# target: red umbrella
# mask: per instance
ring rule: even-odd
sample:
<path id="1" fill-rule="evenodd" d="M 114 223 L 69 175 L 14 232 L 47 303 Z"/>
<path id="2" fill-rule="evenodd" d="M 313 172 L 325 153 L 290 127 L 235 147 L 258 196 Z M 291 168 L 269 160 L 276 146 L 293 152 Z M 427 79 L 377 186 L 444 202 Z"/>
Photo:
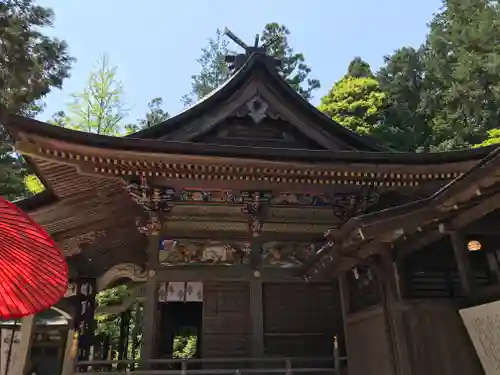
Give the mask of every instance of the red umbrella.
<path id="1" fill-rule="evenodd" d="M 68 266 L 64 256 L 44 229 L 36 223 L 25 213 L 13 204 L 0 197 L 0 319 L 14 319 L 38 313 L 52 306 L 62 298 L 67 290 L 68 278 Z"/>

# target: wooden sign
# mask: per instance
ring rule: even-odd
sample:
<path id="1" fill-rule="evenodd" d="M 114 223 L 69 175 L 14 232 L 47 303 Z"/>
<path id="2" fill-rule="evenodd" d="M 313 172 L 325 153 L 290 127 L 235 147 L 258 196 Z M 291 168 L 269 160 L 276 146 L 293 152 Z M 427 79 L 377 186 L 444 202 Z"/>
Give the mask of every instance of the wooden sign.
<path id="1" fill-rule="evenodd" d="M 459 311 L 465 326 L 480 360 L 486 375 L 500 375 L 500 301 L 490 303 L 465 309 Z"/>

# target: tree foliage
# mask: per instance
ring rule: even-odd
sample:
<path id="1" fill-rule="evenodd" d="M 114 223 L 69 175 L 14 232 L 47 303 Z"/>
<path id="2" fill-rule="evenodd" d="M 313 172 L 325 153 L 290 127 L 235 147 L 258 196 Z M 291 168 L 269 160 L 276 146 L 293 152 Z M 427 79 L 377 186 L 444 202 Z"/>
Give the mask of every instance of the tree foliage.
<path id="1" fill-rule="evenodd" d="M 117 67 L 111 64 L 108 55 L 102 55 L 95 66 L 95 70 L 90 73 L 86 87 L 80 92 L 73 94 L 71 102 L 68 107 L 68 114 L 62 111 L 55 114 L 52 120 L 52 124 L 63 126 L 75 130 L 83 131 L 103 135 L 119 135 L 122 131 L 122 122 L 128 114 L 128 110 L 125 106 L 123 99 L 124 92 L 121 81 L 117 79 Z"/>
<path id="2" fill-rule="evenodd" d="M 290 46 L 289 41 L 290 31 L 286 26 L 275 23 L 267 23 L 264 28 L 261 39 L 263 44 L 276 40 L 268 49 L 268 54 L 280 60 L 281 64 L 278 69 L 283 78 L 287 81 L 289 85 L 293 88 L 307 100 L 311 99 L 313 91 L 321 87 L 320 81 L 310 77 L 311 69 L 306 63 L 304 54 L 297 52 Z"/>
<path id="3" fill-rule="evenodd" d="M 394 150 L 411 152 L 420 151 L 429 151 L 433 141 L 433 136 L 430 121 L 430 112 L 424 103 L 426 89 L 425 82 L 425 68 L 423 59 L 424 53 L 423 49 L 415 49 L 411 47 L 403 47 L 390 56 L 385 57 L 385 65 L 375 74 L 382 90 L 387 96 L 387 104 L 384 112 L 384 129 L 381 141 L 384 145 Z"/>
<path id="4" fill-rule="evenodd" d="M 276 41 L 268 48 L 268 54 L 276 58 L 281 60 L 281 66 L 277 68 L 282 77 L 300 94 L 306 99 L 311 99 L 313 91 L 319 88 L 320 84 L 319 80 L 310 77 L 311 68 L 306 64 L 304 54 L 297 52 L 290 46 L 289 41 L 290 30 L 286 26 L 275 23 L 267 23 L 261 34 L 261 43 L 264 44 L 272 40 Z M 201 68 L 200 73 L 196 74 L 192 76 L 192 89 L 190 94 L 181 97 L 185 105 L 191 105 L 197 100 L 207 95 L 218 87 L 229 78 L 230 72 L 225 61 L 225 55 L 236 53 L 229 49 L 229 43 L 222 31 L 218 29 L 214 38 L 209 39 L 207 46 L 203 47 L 201 57 L 197 60 Z"/>
<path id="5" fill-rule="evenodd" d="M 0 91 L 0 110 L 5 110 L 31 117 L 40 112 L 43 106 L 40 100 L 50 92 L 53 87 L 60 88 L 64 79 L 68 77 L 71 64 L 73 60 L 69 55 L 66 43 L 57 39 L 46 36 L 42 31 L 46 28 L 52 26 L 54 15 L 51 9 L 37 5 L 32 0 L 5 0 L 0 3 L 0 79 L 2 87 Z M 21 157 L 13 152 L 12 144 L 6 132 L 0 124 L 0 195 L 12 200 L 20 198 L 29 194 L 24 185 L 26 168 Z"/>
<path id="6" fill-rule="evenodd" d="M 335 83 L 331 90 L 322 98 L 319 107 L 320 110 L 344 126 L 361 135 L 376 135 L 383 122 L 383 111 L 386 105 L 386 95 L 381 89 L 378 81 L 372 75 L 369 65 L 357 57 L 349 66 L 349 70 L 345 76 Z"/>
<path id="7" fill-rule="evenodd" d="M 197 61 L 201 68 L 200 73 L 191 76 L 192 81 L 191 84 L 192 89 L 190 93 L 180 98 L 186 106 L 191 105 L 199 99 L 207 95 L 221 85 L 229 76 L 230 72 L 227 64 L 225 61 L 225 56 L 231 53 L 228 40 L 225 38 L 222 30 L 217 29 L 214 37 L 208 39 L 207 45 L 201 49 L 201 56 Z"/>
<path id="8" fill-rule="evenodd" d="M 491 138 L 492 130 L 498 126 L 500 119 L 500 6 L 497 1 L 485 0 L 444 0 L 442 9 L 434 15 L 429 25 L 429 33 L 423 45 L 417 49 L 409 47 L 400 48 L 393 54 L 385 58 L 385 63 L 376 76 L 388 98 L 388 105 L 385 112 L 384 133 L 383 143 L 401 151 L 440 151 L 467 148 Z"/>
<path id="9" fill-rule="evenodd" d="M 488 131 L 488 138 L 482 142 L 473 146 L 476 148 L 479 147 L 491 146 L 490 145 L 500 144 L 500 128 L 496 128 Z"/>
<path id="10" fill-rule="evenodd" d="M 430 24 L 430 30 L 425 47 L 426 78 L 431 89 L 428 93 L 429 105 L 433 115 L 432 122 L 437 148 L 442 150 L 468 147 L 485 139 L 489 130 L 498 126 L 500 118 L 500 7 L 497 1 L 485 0 L 446 0 L 442 10 L 436 14 Z"/>
<path id="11" fill-rule="evenodd" d="M 384 64 L 373 77 L 362 60 L 354 59 L 349 66 L 350 78 L 342 78 L 323 100 L 320 108 L 342 124 L 357 132 L 376 136 L 381 144 L 398 151 L 440 151 L 457 149 L 495 142 L 500 116 L 500 6 L 497 1 L 485 0 L 444 0 L 442 9 L 434 15 L 429 25 L 429 34 L 420 48 L 404 47 L 385 57 Z M 378 114 L 373 118 L 364 118 L 365 114 Z M 354 77 L 366 78 L 366 82 L 357 81 Z M 375 92 L 382 92 L 385 98 L 381 95 L 369 96 Z M 375 108 L 383 108 L 383 113 L 378 112 Z M 360 102 L 360 93 L 365 100 Z"/>
<path id="12" fill-rule="evenodd" d="M 143 129 L 149 128 L 170 118 L 170 114 L 165 110 L 163 108 L 163 99 L 160 97 L 156 97 L 148 103 L 148 110 L 145 115 L 144 118 L 138 119 L 136 124 L 129 124 L 125 126 L 127 134 L 133 133 Z"/>

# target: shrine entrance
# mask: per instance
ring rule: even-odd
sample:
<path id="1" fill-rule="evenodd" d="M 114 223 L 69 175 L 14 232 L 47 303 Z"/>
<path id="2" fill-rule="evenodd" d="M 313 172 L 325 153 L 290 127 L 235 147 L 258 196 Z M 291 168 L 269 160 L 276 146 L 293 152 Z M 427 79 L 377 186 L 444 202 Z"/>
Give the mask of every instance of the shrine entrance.
<path id="1" fill-rule="evenodd" d="M 170 282 L 163 284 L 160 288 L 159 318 L 158 347 L 158 352 L 159 358 L 201 358 L 201 347 L 203 316 L 203 284 L 200 282 Z"/>

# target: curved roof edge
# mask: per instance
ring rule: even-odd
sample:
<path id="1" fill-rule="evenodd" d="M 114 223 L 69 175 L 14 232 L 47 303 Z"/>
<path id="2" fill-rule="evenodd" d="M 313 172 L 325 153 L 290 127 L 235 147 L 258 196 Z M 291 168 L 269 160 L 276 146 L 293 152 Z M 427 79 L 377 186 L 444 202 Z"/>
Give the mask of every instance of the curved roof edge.
<path id="1" fill-rule="evenodd" d="M 115 137 L 83 132 L 59 127 L 36 120 L 17 115 L 8 115 L 0 110 L 0 120 L 17 141 L 16 133 L 25 133 L 68 143 L 119 151 L 133 151 L 145 153 L 163 153 L 208 156 L 235 157 L 254 159 L 289 161 L 320 162 L 352 162 L 402 165 L 403 164 L 414 165 L 437 164 L 472 161 L 479 161 L 499 146 L 495 145 L 480 148 L 434 153 L 390 152 L 346 151 L 292 149 L 211 144 L 204 144 L 201 148 L 199 143 L 145 139 L 126 137 Z"/>
<path id="2" fill-rule="evenodd" d="M 429 211 L 436 208 L 441 204 L 452 197 L 473 186 L 476 182 L 479 183 L 481 179 L 495 172 L 500 166 L 500 148 L 497 144 L 495 148 L 465 173 L 451 181 L 447 184 L 428 197 L 407 203 L 366 214 L 361 215 L 354 217 L 345 223 L 340 229 L 339 233 L 346 234 L 352 229 L 372 222 L 382 221 L 387 218 L 393 218 L 413 212 L 424 210 Z"/>
<path id="3" fill-rule="evenodd" d="M 244 83 L 253 69 L 260 69 L 268 75 L 276 87 L 280 89 L 283 96 L 288 97 L 295 107 L 300 109 L 305 113 L 309 113 L 315 119 L 315 124 L 319 126 L 328 133 L 341 139 L 353 148 L 366 151 L 387 151 L 377 143 L 373 138 L 361 136 L 351 131 L 326 115 L 306 100 L 290 86 L 266 60 L 264 56 L 253 53 L 242 67 L 220 86 L 209 94 L 199 100 L 194 104 L 175 116 L 151 127 L 132 134 L 126 137 L 156 139 L 179 128 L 184 124 L 193 120 L 212 106 L 217 103 L 222 103 L 239 87 Z"/>

